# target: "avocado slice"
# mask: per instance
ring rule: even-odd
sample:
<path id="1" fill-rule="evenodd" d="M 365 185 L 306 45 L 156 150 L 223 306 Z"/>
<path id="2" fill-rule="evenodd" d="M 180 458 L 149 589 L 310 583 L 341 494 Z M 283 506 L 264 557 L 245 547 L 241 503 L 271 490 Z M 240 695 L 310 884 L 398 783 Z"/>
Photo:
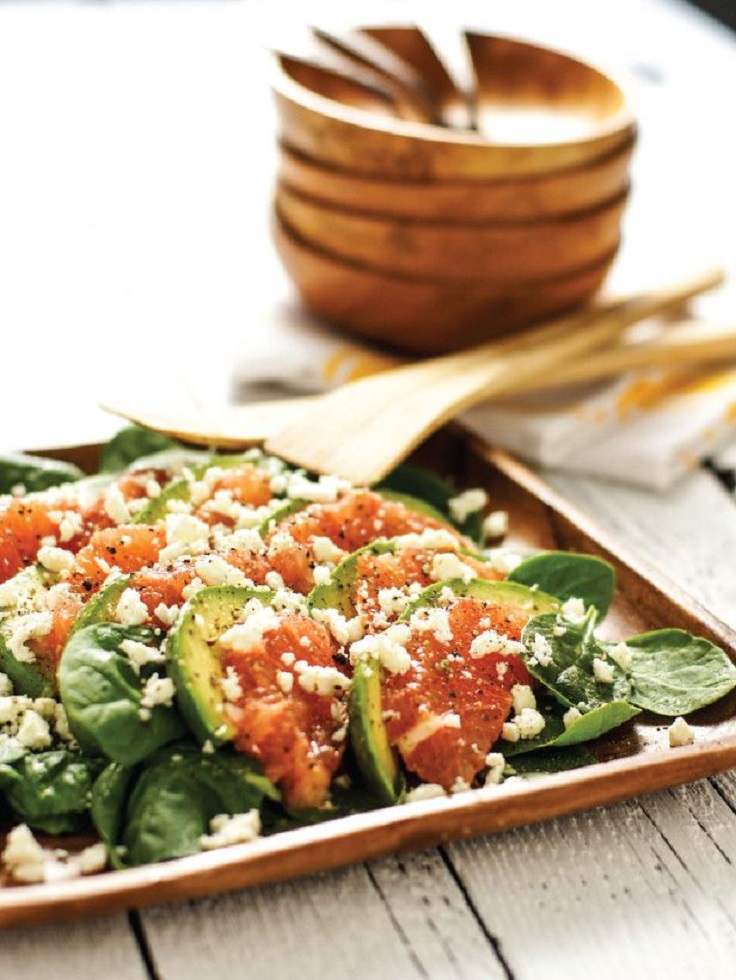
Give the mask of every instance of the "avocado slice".
<path id="1" fill-rule="evenodd" d="M 400 617 L 400 621 L 408 621 L 419 608 L 439 605 L 444 589 L 449 588 L 456 597 L 470 597 L 517 607 L 530 617 L 543 613 L 556 612 L 562 607 L 560 600 L 539 590 L 505 580 L 495 581 L 472 579 L 467 582 L 458 579 L 438 582 L 424 589 L 409 605 Z"/>
<path id="2" fill-rule="evenodd" d="M 385 723 L 382 717 L 381 670 L 378 664 L 361 661 L 355 667 L 349 699 L 349 728 L 352 751 L 359 769 L 373 795 L 384 804 L 390 805 L 400 802 L 405 792 L 405 781 L 398 762 L 398 755 L 389 743 Z"/>
<path id="3" fill-rule="evenodd" d="M 130 583 L 131 576 L 127 575 L 115 580 L 95 594 L 85 605 L 76 618 L 69 633 L 69 638 L 80 630 L 88 626 L 108 622 L 114 622 L 117 606 L 123 593 Z"/>
<path id="4" fill-rule="evenodd" d="M 360 557 L 368 552 L 378 555 L 395 552 L 398 547 L 394 538 L 372 542 L 351 553 L 334 568 L 328 581 L 314 587 L 307 597 L 308 609 L 335 609 L 349 619 L 357 613 L 350 597 L 351 588 L 357 576 L 357 568 Z"/>
<path id="5" fill-rule="evenodd" d="M 387 804 L 397 803 L 403 794 L 404 785 L 396 754 L 389 742 L 385 723 L 382 716 L 381 671 L 378 664 L 361 661 L 356 665 L 349 699 L 349 728 L 351 743 L 357 764 L 364 778 L 376 796 Z M 437 605 L 444 588 L 449 587 L 456 596 L 467 596 L 518 607 L 530 616 L 542 611 L 549 612 L 557 611 L 561 604 L 556 598 L 518 584 L 476 579 L 466 583 L 461 580 L 436 583 L 421 592 L 399 619 L 406 622 L 418 608 Z M 329 582 L 324 588 L 326 596 L 330 588 L 337 590 L 339 586 Z"/>
<path id="6" fill-rule="evenodd" d="M 7 584 L 13 583 L 13 590 L 18 596 L 16 604 L 0 609 L 0 670 L 10 678 L 16 694 L 21 694 L 33 697 L 44 697 L 53 696 L 55 686 L 53 677 L 46 674 L 39 663 L 17 660 L 7 643 L 24 616 L 45 609 L 45 594 L 49 585 L 49 576 L 38 564 L 26 568 L 15 575 Z"/>
<path id="7" fill-rule="evenodd" d="M 271 590 L 228 586 L 215 586 L 200 590 L 183 607 L 177 622 L 169 634 L 166 649 L 169 675 L 175 683 L 179 707 L 189 727 L 200 743 L 210 742 L 217 747 L 233 739 L 236 731 L 224 713 L 224 698 L 220 682 L 225 677 L 219 661 L 218 640 L 226 630 L 236 623 L 246 603 L 255 597 L 264 605 L 269 605 L 273 597 Z"/>

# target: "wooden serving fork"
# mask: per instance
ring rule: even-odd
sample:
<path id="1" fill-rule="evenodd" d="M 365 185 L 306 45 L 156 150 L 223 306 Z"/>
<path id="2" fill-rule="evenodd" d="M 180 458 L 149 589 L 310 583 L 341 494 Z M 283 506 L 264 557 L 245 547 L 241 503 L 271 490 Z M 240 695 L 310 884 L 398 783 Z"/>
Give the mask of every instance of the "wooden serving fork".
<path id="1" fill-rule="evenodd" d="M 237 407 L 186 417 L 168 418 L 159 412 L 111 403 L 103 407 L 130 420 L 196 444 L 238 448 L 263 442 L 267 450 L 313 472 L 338 474 L 359 485 L 375 483 L 406 457 L 425 437 L 460 412 L 488 398 L 589 379 L 622 370 L 666 362 L 670 354 L 679 363 L 719 359 L 736 354 L 736 334 L 720 332 L 704 337 L 661 339 L 648 343 L 612 346 L 632 323 L 678 308 L 689 299 L 721 283 L 721 270 L 710 270 L 691 279 L 653 291 L 600 302 L 596 306 L 561 317 L 513 337 L 496 340 L 462 352 L 413 363 L 356 380 L 326 394 Z M 590 353 L 590 369 L 586 371 L 586 356 Z"/>

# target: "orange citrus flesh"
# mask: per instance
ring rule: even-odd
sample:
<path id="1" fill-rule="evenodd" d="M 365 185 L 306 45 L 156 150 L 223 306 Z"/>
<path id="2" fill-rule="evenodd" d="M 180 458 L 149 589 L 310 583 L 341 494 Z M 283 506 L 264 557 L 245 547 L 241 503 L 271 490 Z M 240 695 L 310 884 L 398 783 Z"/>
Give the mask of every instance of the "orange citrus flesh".
<path id="1" fill-rule="evenodd" d="M 530 684 L 530 677 L 521 659 L 514 655 L 495 653 L 473 658 L 469 652 L 473 640 L 484 631 L 491 630 L 517 641 L 528 617 L 515 607 L 464 597 L 448 603 L 447 608 L 452 640 L 439 640 L 433 631 L 413 629 L 406 647 L 413 663 L 405 674 L 386 674 L 383 690 L 383 706 L 390 742 L 397 747 L 407 768 L 425 782 L 438 783 L 448 790 L 460 780 L 469 784 L 484 765 L 485 756 L 499 736 L 512 704 L 511 689 L 516 684 Z"/>
<path id="2" fill-rule="evenodd" d="M 228 704 L 228 716 L 238 731 L 234 743 L 236 748 L 261 762 L 264 772 L 280 789 L 285 805 L 295 809 L 319 807 L 327 800 L 331 780 L 339 765 L 344 750 L 345 690 L 338 690 L 333 694 L 321 694 L 306 690 L 300 682 L 299 662 L 322 668 L 338 668 L 343 659 L 335 642 L 324 627 L 300 613 L 281 613 L 278 627 L 265 633 L 262 641 L 245 652 L 223 649 L 221 660 L 224 670 L 231 666 L 237 675 L 243 694 Z"/>

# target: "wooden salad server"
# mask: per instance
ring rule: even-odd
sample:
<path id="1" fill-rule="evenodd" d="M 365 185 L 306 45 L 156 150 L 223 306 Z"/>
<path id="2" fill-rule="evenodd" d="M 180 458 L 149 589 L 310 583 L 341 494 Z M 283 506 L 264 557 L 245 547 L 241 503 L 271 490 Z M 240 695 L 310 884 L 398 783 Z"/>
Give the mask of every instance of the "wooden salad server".
<path id="1" fill-rule="evenodd" d="M 174 417 L 134 406 L 108 403 L 102 407 L 140 424 L 191 443 L 232 448 L 264 443 L 266 449 L 306 469 L 323 473 L 336 473 L 359 485 L 375 483 L 401 461 L 429 434 L 465 409 L 491 397 L 587 380 L 585 354 L 600 349 L 591 359 L 592 378 L 635 367 L 663 364 L 676 357 L 678 363 L 734 356 L 736 334 L 709 332 L 707 340 L 665 339 L 610 348 L 631 324 L 680 307 L 689 299 L 721 283 L 721 270 L 711 270 L 687 280 L 653 291 L 600 302 L 597 306 L 561 317 L 513 337 L 496 340 L 458 353 L 412 363 L 351 382 L 327 394 L 268 402 Z"/>

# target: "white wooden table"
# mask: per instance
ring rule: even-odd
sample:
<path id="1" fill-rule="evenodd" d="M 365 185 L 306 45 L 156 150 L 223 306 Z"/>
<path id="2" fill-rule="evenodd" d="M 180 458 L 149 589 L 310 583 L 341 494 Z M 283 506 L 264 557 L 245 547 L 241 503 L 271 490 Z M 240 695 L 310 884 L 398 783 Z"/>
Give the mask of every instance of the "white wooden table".
<path id="1" fill-rule="evenodd" d="M 273 121 L 264 78 L 261 42 L 272 25 L 312 16 L 328 23 L 360 17 L 359 5 L 291 5 L 242 0 L 163 0 L 147 3 L 9 3 L 0 6 L 0 314 L 4 353 L 0 398 L 0 448 L 61 444 L 103 437 L 118 425 L 94 409 L 98 398 L 123 385 L 177 399 L 225 399 L 233 361 L 247 353 L 249 328 L 277 302 L 286 316 L 295 302 L 269 245 L 266 228 L 273 163 Z M 0 936 L 0 977 L 37 978 L 173 978 L 565 977 L 724 977 L 733 975 L 736 950 L 736 773 L 558 821 L 271 887 L 64 926 L 7 931 Z M 736 37 L 675 0 L 621 0 L 616 4 L 497 2 L 492 5 L 455 3 L 444 16 L 489 28 L 515 26 L 553 40 L 573 38 L 637 71 L 648 121 L 640 145 L 648 163 L 631 221 L 622 263 L 635 265 L 642 252 L 664 272 L 675 258 L 734 256 L 734 154 L 716 128 L 736 83 Z M 551 473 L 554 484 L 724 619 L 736 626 L 736 505 L 709 472 L 702 471 L 664 497 Z M 367 19 L 414 17 L 410 4 L 371 7 Z M 687 133 L 697 144 L 677 146 Z"/>

